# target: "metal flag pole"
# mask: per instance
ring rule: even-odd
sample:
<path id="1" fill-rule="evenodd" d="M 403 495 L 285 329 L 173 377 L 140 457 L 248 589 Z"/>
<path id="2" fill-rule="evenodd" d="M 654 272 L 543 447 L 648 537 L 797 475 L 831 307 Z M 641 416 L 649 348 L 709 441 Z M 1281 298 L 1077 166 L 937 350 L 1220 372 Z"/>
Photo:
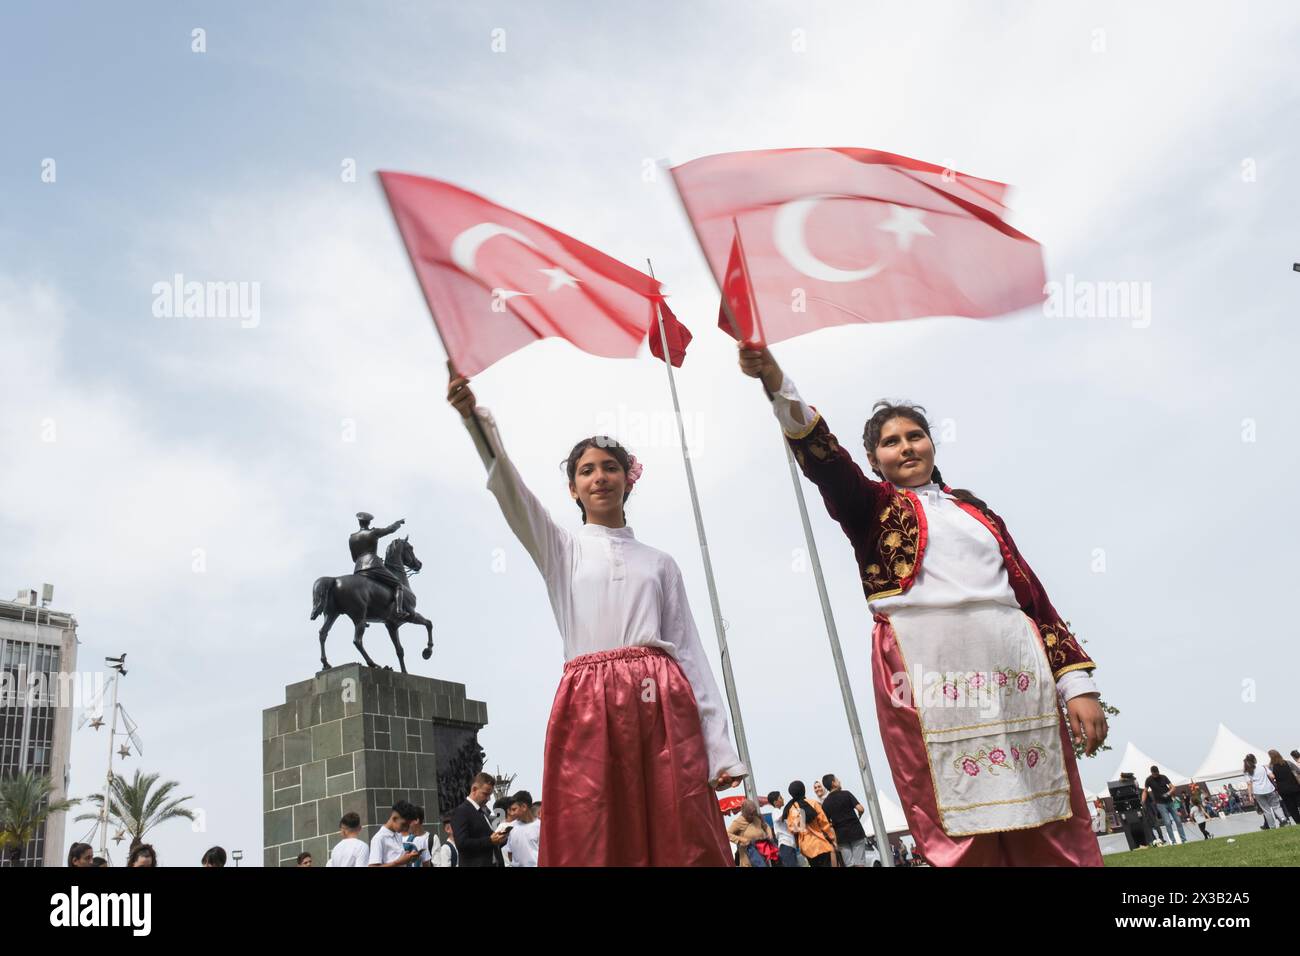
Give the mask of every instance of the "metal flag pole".
<path id="1" fill-rule="evenodd" d="M 812 565 L 825 625 L 867 802 L 875 834 L 878 856 L 883 867 L 893 867 L 893 862 L 877 789 L 871 769 L 859 718 L 843 656 L 842 648 L 826 588 L 818 551 L 811 525 L 796 463 L 782 428 L 782 440 Z M 732 222 L 748 299 L 757 324 L 759 320 L 758 304 L 753 292 L 738 224 L 734 216 Z M 669 178 L 681 208 L 691 226 L 702 254 L 705 246 L 669 169 Z M 737 340 L 742 341 L 741 331 L 724 292 L 721 296 L 723 308 Z M 764 384 L 764 390 L 770 401 L 772 396 Z M 709 274 L 714 274 L 710 263 Z"/>
<path id="2" fill-rule="evenodd" d="M 658 328 L 679 435 L 681 449 L 695 521 L 720 654 L 725 689 L 739 756 L 749 772 L 744 781 L 745 795 L 757 804 L 758 800 L 754 768 L 750 755 L 743 723 L 719 601 L 685 430 L 673 373 L 668 342 L 659 299 L 654 304 Z M 646 258 L 650 277 L 655 278 L 652 263 Z"/>
<path id="3" fill-rule="evenodd" d="M 114 675 L 113 684 L 113 699 L 108 751 L 108 769 L 106 773 L 103 801 L 101 811 L 100 856 L 107 859 L 107 848 L 109 821 L 109 811 L 113 777 L 112 766 L 117 723 L 118 703 L 118 687 L 121 675 Z"/>

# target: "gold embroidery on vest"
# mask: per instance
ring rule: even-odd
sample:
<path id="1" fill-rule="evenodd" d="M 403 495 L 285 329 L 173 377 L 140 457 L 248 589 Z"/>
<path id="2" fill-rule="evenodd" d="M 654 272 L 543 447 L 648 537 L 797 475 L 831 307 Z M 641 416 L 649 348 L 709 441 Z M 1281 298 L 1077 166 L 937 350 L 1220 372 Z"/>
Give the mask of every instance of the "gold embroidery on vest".
<path id="1" fill-rule="evenodd" d="M 911 575 L 915 566 L 919 544 L 919 524 L 911 502 L 905 495 L 895 493 L 880 514 L 880 534 L 878 540 L 877 551 L 882 563 L 870 563 L 865 569 L 863 581 L 871 595 L 899 584 Z"/>
<path id="2" fill-rule="evenodd" d="M 1066 664 L 1072 657 L 1076 659 L 1086 656 L 1065 623 L 1039 625 L 1048 659 L 1054 670 Z"/>

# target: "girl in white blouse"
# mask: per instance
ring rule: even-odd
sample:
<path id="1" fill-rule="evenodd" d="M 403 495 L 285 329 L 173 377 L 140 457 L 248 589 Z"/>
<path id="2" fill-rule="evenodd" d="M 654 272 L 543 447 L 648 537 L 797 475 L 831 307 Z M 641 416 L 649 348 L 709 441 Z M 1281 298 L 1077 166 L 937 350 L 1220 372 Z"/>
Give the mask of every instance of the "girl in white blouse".
<path id="1" fill-rule="evenodd" d="M 731 787 L 748 773 L 731 742 L 726 714 L 690 611 L 680 570 L 671 556 L 639 542 L 626 522 L 624 507 L 642 467 L 620 444 L 601 435 L 582 440 L 564 462 L 571 492 L 584 521 L 576 533 L 557 524 L 522 480 L 506 454 L 490 412 L 477 407 L 467 379 L 452 373 L 447 399 L 461 415 L 488 470 L 488 484 L 510 527 L 542 573 L 563 644 L 566 664 L 548 723 L 544 761 L 542 826 L 538 865 L 733 865 L 728 840 L 714 790 Z"/>

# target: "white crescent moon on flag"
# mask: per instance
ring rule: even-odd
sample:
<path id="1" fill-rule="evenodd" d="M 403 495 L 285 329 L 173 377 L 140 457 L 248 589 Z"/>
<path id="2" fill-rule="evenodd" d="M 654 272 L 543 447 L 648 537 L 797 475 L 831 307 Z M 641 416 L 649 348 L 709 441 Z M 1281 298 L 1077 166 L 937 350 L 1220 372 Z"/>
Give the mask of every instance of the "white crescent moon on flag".
<path id="1" fill-rule="evenodd" d="M 864 280 L 872 277 L 884 269 L 883 263 L 875 263 L 861 270 L 844 270 L 831 266 L 815 257 L 808 248 L 805 238 L 805 222 L 810 213 L 821 200 L 828 197 L 822 194 L 798 199 L 782 204 L 775 215 L 773 226 L 775 244 L 779 252 L 793 268 L 810 277 L 829 282 L 851 282 Z"/>
<path id="2" fill-rule="evenodd" d="M 450 255 L 454 264 L 463 271 L 476 278 L 480 278 L 476 270 L 475 258 L 479 247 L 488 240 L 498 235 L 504 235 L 535 249 L 537 248 L 529 238 L 516 230 L 492 222 L 483 222 L 470 227 L 456 236 L 450 246 Z"/>

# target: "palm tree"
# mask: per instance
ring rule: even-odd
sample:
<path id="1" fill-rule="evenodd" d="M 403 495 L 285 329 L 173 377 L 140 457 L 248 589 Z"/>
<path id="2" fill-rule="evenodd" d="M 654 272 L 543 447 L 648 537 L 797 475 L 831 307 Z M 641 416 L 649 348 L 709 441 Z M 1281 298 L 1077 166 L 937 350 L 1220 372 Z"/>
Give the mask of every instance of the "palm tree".
<path id="1" fill-rule="evenodd" d="M 26 771 L 0 781 L 0 851 L 8 855 L 12 866 L 19 866 L 26 846 L 36 835 L 39 829 L 52 814 L 68 811 L 78 803 L 78 799 L 49 800 L 54 788 L 50 776 Z"/>
<path id="2" fill-rule="evenodd" d="M 147 832 L 162 823 L 175 818 L 195 819 L 195 812 L 181 805 L 193 796 L 171 797 L 171 792 L 180 785 L 175 781 L 164 781 L 154 789 L 160 774 L 143 774 L 137 769 L 129 783 L 124 777 L 114 774 L 111 781 L 108 817 L 120 829 L 130 834 L 132 847 L 142 842 Z M 77 821 L 100 819 L 103 806 L 103 794 L 92 794 L 86 799 L 101 810 L 79 815 Z"/>

